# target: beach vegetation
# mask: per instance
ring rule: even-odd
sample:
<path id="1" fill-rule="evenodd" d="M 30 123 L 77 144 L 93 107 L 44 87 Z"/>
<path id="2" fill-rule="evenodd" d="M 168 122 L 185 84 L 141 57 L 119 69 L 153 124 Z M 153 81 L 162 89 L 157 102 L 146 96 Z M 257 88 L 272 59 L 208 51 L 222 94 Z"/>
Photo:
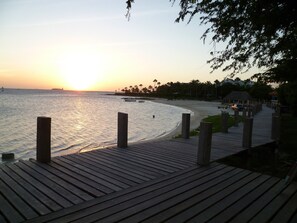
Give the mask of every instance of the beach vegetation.
<path id="1" fill-rule="evenodd" d="M 259 100 L 271 100 L 271 94 L 274 90 L 270 85 L 262 81 L 254 82 L 250 81 L 249 79 L 245 80 L 241 80 L 239 77 L 234 80 L 230 79 L 226 79 L 221 82 L 217 80 L 213 83 L 209 81 L 205 82 L 201 82 L 198 80 L 192 80 L 188 83 L 176 82 L 169 82 L 165 84 L 162 84 L 156 80 L 158 79 L 153 80 L 153 84 L 148 86 L 138 85 L 127 87 L 122 88 L 122 93 L 117 92 L 117 94 L 123 94 L 127 96 L 154 97 L 160 97 L 170 99 L 186 99 L 209 100 L 218 100 L 222 99 L 232 91 L 245 91 L 249 93 L 254 99 Z"/>
<path id="2" fill-rule="evenodd" d="M 205 118 L 201 120 L 204 122 L 208 122 L 212 123 L 212 133 L 220 132 L 221 130 L 221 115 L 213 115 L 211 116 L 205 117 Z M 235 125 L 235 121 L 234 116 L 229 116 L 228 121 L 228 128 L 229 128 Z M 200 129 L 199 127 L 190 131 L 190 136 L 198 136 L 200 131 Z M 238 119 L 239 122 L 242 122 L 243 120 L 242 116 L 239 116 Z M 181 134 L 180 134 L 175 137 L 176 138 L 181 138 Z"/>

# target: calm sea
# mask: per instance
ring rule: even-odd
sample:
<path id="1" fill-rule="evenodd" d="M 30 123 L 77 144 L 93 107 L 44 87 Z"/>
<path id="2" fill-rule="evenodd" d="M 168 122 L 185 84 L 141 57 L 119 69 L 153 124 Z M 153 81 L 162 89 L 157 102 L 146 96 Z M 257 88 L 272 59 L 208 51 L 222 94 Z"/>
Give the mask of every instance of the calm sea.
<path id="1" fill-rule="evenodd" d="M 94 149 L 116 144 L 117 126 L 117 112 L 123 112 L 128 113 L 129 124 L 128 125 L 129 142 L 134 142 L 152 139 L 166 135 L 177 127 L 181 120 L 181 113 L 190 111 L 177 107 L 146 101 L 145 103 L 131 102 L 126 102 L 119 96 L 108 95 L 102 92 L 80 92 L 45 90 L 27 90 L 5 89 L 0 95 L 0 153 L 7 152 L 11 152 L 15 153 L 16 159 L 22 159 L 35 158 L 36 142 L 36 128 L 38 116 L 46 116 L 52 118 L 52 135 L 51 139 L 53 156 L 77 152 L 83 150 Z"/>

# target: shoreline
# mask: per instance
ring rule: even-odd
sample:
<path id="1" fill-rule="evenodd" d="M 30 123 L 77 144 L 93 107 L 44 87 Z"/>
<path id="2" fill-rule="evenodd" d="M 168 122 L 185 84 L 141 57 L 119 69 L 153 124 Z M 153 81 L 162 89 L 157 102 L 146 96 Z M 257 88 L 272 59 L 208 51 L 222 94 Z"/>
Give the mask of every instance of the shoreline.
<path id="1" fill-rule="evenodd" d="M 222 103 L 220 102 L 201 101 L 199 100 L 172 100 L 157 98 L 155 98 L 152 102 L 165 104 L 168 105 L 179 107 L 190 110 L 191 111 L 190 126 L 190 131 L 199 127 L 201 120 L 208 116 L 220 114 L 221 110 L 217 107 Z M 181 124 L 182 126 L 181 120 L 179 124 L 174 130 L 163 136 L 153 139 L 142 141 L 131 143 L 132 144 L 146 142 L 152 141 L 156 141 L 168 139 L 171 139 L 179 134 L 181 134 Z"/>

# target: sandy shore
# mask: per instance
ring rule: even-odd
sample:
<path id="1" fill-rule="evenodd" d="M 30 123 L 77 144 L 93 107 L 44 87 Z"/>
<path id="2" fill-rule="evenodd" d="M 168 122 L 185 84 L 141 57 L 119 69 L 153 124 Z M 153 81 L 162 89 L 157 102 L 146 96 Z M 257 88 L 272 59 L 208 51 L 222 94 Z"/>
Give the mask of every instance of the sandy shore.
<path id="1" fill-rule="evenodd" d="M 199 127 L 200 123 L 202 119 L 211 115 L 215 115 L 220 114 L 221 110 L 217 107 L 222 103 L 218 102 L 209 102 L 205 101 L 189 100 L 173 100 L 161 99 L 157 99 L 153 102 L 167 104 L 169 105 L 181 107 L 189 110 L 192 111 L 191 116 L 190 128 L 191 130 L 196 128 Z M 159 138 L 160 139 L 166 139 L 171 138 L 181 133 L 181 123 L 177 128 L 170 133 L 163 137 Z"/>

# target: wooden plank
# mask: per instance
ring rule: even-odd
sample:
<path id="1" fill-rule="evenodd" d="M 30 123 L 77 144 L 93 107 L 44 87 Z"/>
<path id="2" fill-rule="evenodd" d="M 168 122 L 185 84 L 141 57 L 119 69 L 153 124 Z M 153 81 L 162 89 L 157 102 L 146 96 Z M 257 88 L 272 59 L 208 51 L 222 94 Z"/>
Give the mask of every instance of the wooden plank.
<path id="1" fill-rule="evenodd" d="M 251 181 L 256 178 L 259 177 L 259 174 L 253 173 L 251 173 L 239 181 L 235 183 L 228 187 L 221 190 L 217 193 L 210 197 L 202 201 L 197 203 L 189 208 L 178 214 L 169 219 L 168 222 L 178 222 L 188 220 L 193 218 L 198 215 L 196 214 L 201 214 L 208 210 L 210 207 L 218 202 L 223 199 L 230 194 L 231 194 Z"/>
<path id="2" fill-rule="evenodd" d="M 45 176 L 61 186 L 66 189 L 70 191 L 78 197 L 84 200 L 88 200 L 93 199 L 93 196 L 91 196 L 73 185 L 58 177 L 46 170 L 47 169 L 42 168 L 35 163 L 31 161 L 28 162 L 24 162 L 24 164 L 29 166 L 39 173 Z M 47 165 L 43 165 L 43 167 L 48 167 Z M 77 202 L 80 203 L 80 201 Z"/>
<path id="3" fill-rule="evenodd" d="M 185 154 L 186 156 L 190 156 L 194 153 L 197 152 L 192 148 L 196 148 L 198 144 L 198 139 L 196 138 L 191 138 L 193 139 L 184 140 L 180 139 L 170 140 L 165 141 L 152 142 L 152 147 L 160 148 L 161 149 L 168 150 L 174 152 Z M 189 142 L 192 142 L 193 140 L 195 141 L 194 144 Z"/>
<path id="4" fill-rule="evenodd" d="M 132 147 L 133 151 L 138 153 L 150 155 L 153 155 L 172 162 L 176 162 L 180 164 L 185 166 L 189 166 L 193 164 L 196 161 L 195 157 L 193 160 L 193 155 L 195 153 L 191 154 L 184 153 L 181 151 L 174 151 L 169 148 L 166 148 L 159 146 L 152 147 L 152 146 L 145 144 L 137 144 Z M 191 161 L 192 159 L 192 163 Z"/>
<path id="5" fill-rule="evenodd" d="M 124 219 L 123 222 L 161 222 L 165 220 L 170 216 L 174 215 L 180 211 L 187 208 L 191 206 L 190 203 L 194 201 L 197 202 L 201 200 L 207 199 L 211 194 L 209 192 L 209 188 L 216 188 L 216 190 L 220 190 L 222 187 L 226 187 L 230 185 L 248 174 L 239 169 L 235 169 L 217 177 L 212 179 L 206 183 L 200 185 L 196 187 L 195 186 L 188 190 L 184 190 L 179 193 L 173 194 L 168 198 L 166 193 L 157 198 L 149 199 L 136 206 L 137 208 L 131 207 L 134 209 L 131 211 L 132 216 Z M 214 193 L 214 189 L 210 192 Z M 192 182 L 195 182 L 194 177 Z M 153 201 L 158 202 L 157 204 Z"/>
<path id="6" fill-rule="evenodd" d="M 0 222 L 3 223 L 7 223 L 7 221 L 3 215 L 2 214 L 0 210 Z"/>
<path id="7" fill-rule="evenodd" d="M 33 196 L 53 211 L 56 211 L 61 209 L 62 207 L 54 201 L 48 196 L 47 196 L 40 191 L 28 182 L 26 181 L 13 171 L 14 168 L 10 169 L 6 166 L 1 166 L 1 169 L 8 175 L 21 185 L 22 185 L 24 189 L 25 189 Z M 13 167 L 13 165 L 10 166 Z"/>
<path id="8" fill-rule="evenodd" d="M 7 166 L 26 181 L 43 193 L 47 196 L 51 198 L 61 206 L 65 208 L 65 207 L 69 207 L 73 205 L 67 200 L 61 196 L 53 190 L 45 185 L 41 182 L 28 174 L 23 170 L 16 165 L 12 164 L 13 165 L 7 165 Z"/>
<path id="9" fill-rule="evenodd" d="M 175 184 L 171 184 L 148 193 L 141 193 L 140 196 L 127 198 L 120 203 L 117 199 L 113 202 L 112 206 L 99 212 L 97 208 L 95 213 L 79 219 L 73 222 L 89 222 L 96 221 L 100 220 L 100 222 L 116 222 L 128 217 L 127 214 L 133 214 L 137 210 L 143 207 L 140 202 L 150 199 L 149 204 L 152 205 L 156 205 L 161 199 L 165 199 L 177 195 L 193 188 L 199 188 L 199 186 L 207 182 L 217 178 L 226 172 L 234 170 L 234 168 L 227 167 L 223 169 L 215 172 L 211 174 L 207 171 L 201 173 L 194 176 L 196 179 L 194 182 L 192 178 L 185 178 L 187 179 L 177 181 Z"/>
<path id="10" fill-rule="evenodd" d="M 113 170 L 128 178 L 132 180 L 140 183 L 146 181 L 157 178 L 155 177 L 157 176 L 161 176 L 161 174 L 156 174 L 146 169 L 144 169 L 138 166 L 136 168 L 133 164 L 125 162 L 121 162 L 123 161 L 117 162 L 114 158 L 106 157 L 91 156 L 90 154 L 81 154 L 81 158 L 83 158 L 87 160 L 92 164 L 96 165 L 101 166 L 107 171 Z M 141 180 L 140 182 L 138 181 Z"/>
<path id="11" fill-rule="evenodd" d="M 71 165 L 80 170 L 82 170 L 87 173 L 95 176 L 101 179 L 105 182 L 110 183 L 113 188 L 115 184 L 117 187 L 113 189 L 116 190 L 121 190 L 121 189 L 130 187 L 131 182 L 128 183 L 130 184 L 124 183 L 120 180 L 117 180 L 121 177 L 119 176 L 114 176 L 112 172 L 102 171 L 101 171 L 102 169 L 101 168 L 97 168 L 97 171 L 95 171 L 83 165 L 83 163 L 77 163 L 74 161 L 67 159 L 64 157 L 60 157 L 59 159 L 68 164 Z M 109 187 L 109 185 L 108 184 L 104 185 Z M 131 185 L 136 185 L 135 183 Z M 123 180 L 124 181 L 125 181 L 124 177 Z"/>
<path id="12" fill-rule="evenodd" d="M 279 193 L 282 189 L 284 185 L 285 184 L 281 181 L 280 181 L 277 183 L 264 194 L 255 201 L 251 205 L 247 207 L 240 213 L 231 220 L 230 222 L 234 223 L 238 223 L 249 222 L 252 218 L 269 204 L 275 197 L 279 195 Z"/>
<path id="13" fill-rule="evenodd" d="M 201 219 L 202 223 L 204 221 L 208 221 L 216 215 L 221 212 L 227 207 L 229 206 L 243 197 L 256 187 L 265 182 L 268 178 L 269 180 L 269 176 L 262 176 L 254 179 L 246 184 L 227 196 L 222 200 L 220 200 L 220 202 L 213 205 L 202 213 L 196 216 L 189 221 L 190 222 L 197 222 L 198 219 L 199 223 Z"/>
<path id="14" fill-rule="evenodd" d="M 286 204 L 282 207 L 280 211 L 278 211 L 271 221 L 271 223 L 287 222 L 291 221 L 290 220 L 294 215 L 294 213 L 297 213 L 297 205 L 296 207 L 297 201 L 297 194 L 295 191 L 295 193 Z M 294 183 L 296 188 L 297 188 L 297 184 L 296 182 L 292 182 L 293 185 Z"/>
<path id="15" fill-rule="evenodd" d="M 25 201 L 40 215 L 44 215 L 50 213 L 51 211 L 43 204 L 31 194 L 26 190 L 12 178 L 7 175 L 3 170 L 0 170 L 0 177 L 4 183 L 10 187 L 13 191 Z M 1 189 L 0 189 L 1 191 L 3 190 Z"/>
<path id="16" fill-rule="evenodd" d="M 121 159 L 117 157 L 111 156 L 108 154 L 106 155 L 102 154 L 89 154 L 85 153 L 87 154 L 82 154 L 87 158 L 94 161 L 98 160 L 101 163 L 105 163 L 111 167 L 109 168 L 122 168 L 122 170 L 126 172 L 124 173 L 136 174 L 135 177 L 139 176 L 144 177 L 145 177 L 147 182 L 148 178 L 153 179 L 157 177 L 157 176 L 161 176 L 166 173 L 162 171 L 158 172 L 157 170 L 151 169 L 142 165 L 131 162 L 124 159 Z"/>
<path id="17" fill-rule="evenodd" d="M 157 156 L 157 154 L 151 154 L 149 155 L 143 152 L 139 153 L 141 152 L 136 153 L 134 149 L 132 149 L 130 148 L 120 152 L 119 154 L 123 154 L 139 158 L 146 160 L 151 161 L 155 163 L 162 164 L 163 166 L 163 164 L 167 166 L 180 169 L 184 169 L 185 168 L 189 166 L 177 163 L 160 158 L 162 156 Z M 115 152 L 119 152 L 117 149 Z M 144 150 L 145 149 L 141 150 L 144 151 Z"/>
<path id="18" fill-rule="evenodd" d="M 126 201 L 127 199 L 131 199 L 131 196 L 136 197 L 141 195 L 144 193 L 149 193 L 153 191 L 163 187 L 165 185 L 173 185 L 180 180 L 182 180 L 191 177 L 192 175 L 201 174 L 206 172 L 206 168 L 193 167 L 159 178 L 158 178 L 130 188 L 89 201 L 57 212 L 29 221 L 30 222 L 46 222 L 50 220 L 54 220 L 57 222 L 62 222 L 68 220 L 68 221 L 77 219 L 79 217 L 87 216 L 91 214 L 95 213 L 100 210 L 105 209 L 111 206 L 115 203 L 120 203 Z M 208 171 L 216 171 L 220 169 L 224 168 L 224 165 L 212 164 L 208 169 Z"/>
<path id="19" fill-rule="evenodd" d="M 143 218 L 143 222 L 161 222 L 165 221 L 169 219 L 173 216 L 186 210 L 190 208 L 194 205 L 205 200 L 219 192 L 224 189 L 246 177 L 250 174 L 250 172 L 238 169 L 236 169 L 232 172 L 228 173 L 228 176 L 223 175 L 227 178 L 217 181 L 213 181 L 212 184 L 204 184 L 205 189 L 201 193 L 197 193 L 194 195 L 183 198 L 183 200 L 176 199 L 176 201 L 174 196 L 170 201 L 163 202 L 163 203 L 159 211 L 158 209 L 160 205 L 147 209 L 151 212 L 148 216 L 142 215 L 147 219 Z"/>
<path id="20" fill-rule="evenodd" d="M 87 193 L 94 197 L 102 196 L 106 193 L 104 193 L 96 188 L 93 187 L 88 184 L 83 180 L 85 179 L 77 179 L 75 175 L 70 171 L 60 166 L 55 165 L 57 164 L 52 163 L 48 166 L 53 167 L 49 169 L 47 164 L 43 164 L 35 161 L 31 161 L 34 162 L 41 167 L 42 167 L 45 165 L 47 170 L 59 177 L 70 183 L 71 183 Z M 92 182 L 90 180 L 87 182 L 91 182 L 90 184 L 92 184 Z"/>
<path id="21" fill-rule="evenodd" d="M 221 213 L 217 215 L 212 219 L 211 218 L 210 222 L 217 222 L 222 220 L 222 219 L 227 222 L 228 221 L 235 216 L 243 211 L 247 206 L 252 205 L 252 203 L 256 200 L 263 194 L 272 187 L 278 182 L 279 182 L 279 179 L 275 178 L 269 178 L 269 179 L 259 186 L 254 189 L 249 193 L 242 198 L 241 198 L 236 202 L 232 204 L 232 205 L 225 209 Z"/>
<path id="22" fill-rule="evenodd" d="M 168 166 L 162 164 L 154 163 L 153 161 L 149 161 L 142 158 L 126 156 L 124 158 L 123 155 L 115 152 L 116 151 L 111 151 L 105 150 L 104 152 L 105 154 L 108 153 L 119 158 L 123 158 L 126 160 L 133 161 L 131 162 L 137 163 L 144 166 L 148 166 L 148 167 L 156 169 L 158 171 L 163 171 L 167 173 L 172 173 L 178 170 L 177 168 L 168 167 Z"/>
<path id="23" fill-rule="evenodd" d="M 62 197 L 64 198 L 63 201 L 64 199 L 63 203 L 65 203 L 66 207 L 70 206 L 73 204 L 77 204 L 82 202 L 82 199 L 76 196 L 69 191 L 62 187 L 58 184 L 53 181 L 47 177 L 40 174 L 35 170 L 24 164 L 26 163 L 23 162 L 19 162 L 14 165 L 16 165 L 21 169 L 34 178 L 54 191 Z"/>
<path id="24" fill-rule="evenodd" d="M 125 169 L 124 171 L 119 167 L 115 167 L 115 168 L 107 166 L 102 162 L 93 161 L 86 158 L 81 155 L 76 157 L 72 156 L 65 156 L 64 158 L 69 160 L 73 162 L 80 163 L 84 166 L 94 171 L 101 171 L 102 173 L 109 174 L 113 177 L 126 184 L 132 186 L 136 185 L 145 181 L 145 180 L 149 180 L 149 178 L 141 179 L 140 179 L 132 174 L 126 174 L 126 173 Z"/>
<path id="25" fill-rule="evenodd" d="M 297 221 L 297 212 L 295 213 L 294 214 L 289 221 L 291 223 L 296 223 Z"/>
<path id="26" fill-rule="evenodd" d="M 12 190 L 9 188 L 10 187 L 0 180 L 0 188 L 2 196 L 6 198 L 6 200 L 13 204 L 14 206 L 18 211 L 23 216 L 27 219 L 33 218 L 38 216 L 38 214 L 25 202 Z M 1 208 L 3 208 L 2 206 Z"/>
<path id="27" fill-rule="evenodd" d="M 190 146 L 184 143 L 167 141 L 165 141 L 169 143 L 167 145 L 162 142 L 164 141 L 159 141 L 161 142 L 153 143 L 136 144 L 132 146 L 131 145 L 131 150 L 137 152 L 141 154 L 143 153 L 152 154 L 155 156 L 162 155 L 173 161 L 178 160 L 178 162 L 182 164 L 183 165 L 190 165 L 195 164 L 196 159 L 193 157 L 197 152 L 197 148 L 190 145 Z M 181 148 L 174 148 L 175 146 L 179 146 Z"/>
<path id="28" fill-rule="evenodd" d="M 178 154 L 184 154 L 186 158 L 190 158 L 191 156 L 195 151 L 196 146 L 190 145 L 185 142 L 191 141 L 194 139 L 192 138 L 189 139 L 185 141 L 175 140 L 168 140 L 152 142 L 142 143 L 137 143 L 134 145 L 130 147 L 137 150 L 141 152 L 146 151 L 144 152 L 148 152 L 152 151 L 154 153 L 162 153 L 170 156 L 174 156 Z M 195 141 L 196 145 L 198 143 L 197 138 Z"/>
<path id="29" fill-rule="evenodd" d="M 127 188 L 128 186 L 124 184 L 120 184 L 120 182 L 118 187 L 115 183 L 111 183 L 112 179 L 104 175 L 95 173 L 96 175 L 89 173 L 84 169 L 78 168 L 70 164 L 69 163 L 69 162 L 61 157 L 62 158 L 53 159 L 53 163 L 55 163 L 67 169 L 75 174 L 80 178 L 91 180 L 93 182 L 98 184 L 99 185 L 95 186 L 105 193 L 111 193 L 115 191 L 118 191 L 124 188 Z M 108 178 L 108 182 L 107 180 Z"/>
<path id="30" fill-rule="evenodd" d="M 163 170 L 159 168 L 155 168 L 152 164 L 147 165 L 146 163 L 142 163 L 139 160 L 126 157 L 118 156 L 108 152 L 103 152 L 99 151 L 101 152 L 99 153 L 96 152 L 91 155 L 89 154 L 85 154 L 88 156 L 97 157 L 95 158 L 100 157 L 105 159 L 107 157 L 113 162 L 125 163 L 125 164 L 133 166 L 135 168 L 139 168 L 144 169 L 151 172 L 151 174 L 153 174 L 157 176 L 160 176 L 168 174 L 168 172 Z"/>
<path id="31" fill-rule="evenodd" d="M 15 222 L 13 223 L 23 222 L 25 219 L 16 211 L 14 207 L 12 207 L 10 203 L 3 197 L 1 193 L 0 194 L 0 198 L 1 202 L 0 203 L 0 208 L 1 212 L 9 222 Z"/>
<path id="32" fill-rule="evenodd" d="M 279 195 L 280 196 L 277 196 L 262 210 L 250 221 L 251 223 L 262 222 L 269 222 L 273 218 L 274 214 L 278 212 L 281 208 L 290 198 L 296 191 L 297 187 L 296 188 L 296 184 L 291 184 L 283 190 L 281 192 Z"/>

